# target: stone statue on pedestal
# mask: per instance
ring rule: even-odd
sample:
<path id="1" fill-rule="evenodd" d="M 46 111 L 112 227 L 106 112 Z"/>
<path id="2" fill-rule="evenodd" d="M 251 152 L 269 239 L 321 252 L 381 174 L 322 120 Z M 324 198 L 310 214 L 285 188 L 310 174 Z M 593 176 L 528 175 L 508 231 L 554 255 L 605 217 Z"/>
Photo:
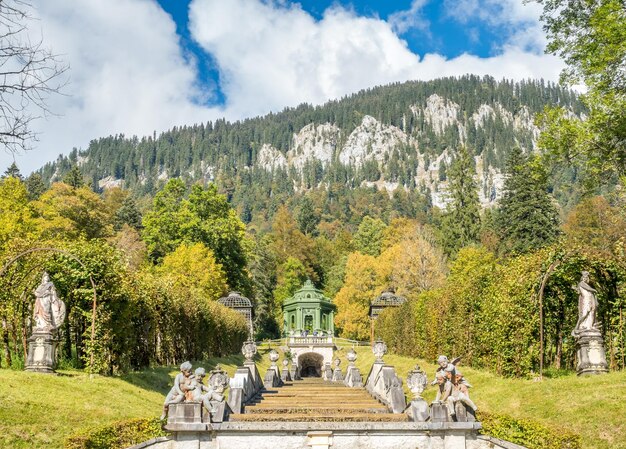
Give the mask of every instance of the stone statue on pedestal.
<path id="1" fill-rule="evenodd" d="M 66 307 L 64 302 L 58 297 L 54 284 L 51 282 L 48 274 L 44 272 L 40 285 L 35 289 L 34 293 L 36 298 L 33 310 L 33 325 L 32 334 L 29 340 L 29 349 L 27 357 L 26 370 L 40 372 L 53 373 L 56 365 L 56 352 L 58 341 L 56 338 L 58 330 L 64 322 L 66 314 Z"/>
<path id="2" fill-rule="evenodd" d="M 606 357 L 603 339 L 600 329 L 600 325 L 597 320 L 597 313 L 598 301 L 596 295 L 596 290 L 589 285 L 589 272 L 583 270 L 580 282 L 576 285 L 579 296 L 578 306 L 579 312 L 578 320 L 571 335 L 576 339 L 577 347 L 577 371 L 578 375 L 589 374 L 600 374 L 608 372 L 608 365 L 606 361 Z"/>

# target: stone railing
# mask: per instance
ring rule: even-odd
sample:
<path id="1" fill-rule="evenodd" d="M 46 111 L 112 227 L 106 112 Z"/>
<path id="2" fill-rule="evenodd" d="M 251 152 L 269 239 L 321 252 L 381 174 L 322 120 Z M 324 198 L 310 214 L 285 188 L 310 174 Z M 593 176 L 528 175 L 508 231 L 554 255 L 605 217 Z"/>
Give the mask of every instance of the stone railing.
<path id="1" fill-rule="evenodd" d="M 330 336 L 314 336 L 310 335 L 308 336 L 289 336 L 288 341 L 290 345 L 330 345 L 334 344 L 334 337 Z"/>
<path id="2" fill-rule="evenodd" d="M 375 362 L 372 366 L 365 385 L 366 390 L 374 397 L 382 402 L 394 413 L 403 413 L 406 408 L 406 400 L 402 386 L 402 379 L 397 375 L 393 366 L 386 365 L 381 362 Z"/>
<path id="3" fill-rule="evenodd" d="M 263 381 L 254 362 L 250 361 L 246 361 L 243 366 L 239 367 L 229 382 L 230 390 L 228 398 L 228 404 L 231 411 L 238 414 L 243 412 L 244 406 L 255 399 L 258 394 L 262 391 L 264 386 Z"/>

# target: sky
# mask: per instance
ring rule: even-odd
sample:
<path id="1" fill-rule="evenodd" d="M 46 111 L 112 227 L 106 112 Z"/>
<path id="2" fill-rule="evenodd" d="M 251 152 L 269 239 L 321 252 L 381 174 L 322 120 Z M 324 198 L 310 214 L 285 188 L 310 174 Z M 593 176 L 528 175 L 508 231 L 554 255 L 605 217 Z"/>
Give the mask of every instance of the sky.
<path id="1" fill-rule="evenodd" d="M 233 120 L 259 115 L 304 103 L 319 104 L 369 87 L 408 80 L 423 80 L 469 73 L 520 80 L 534 78 L 556 81 L 563 64 L 558 58 L 544 53 L 546 38 L 539 21 L 540 5 L 519 0 L 357 0 L 351 1 L 301 0 L 33 0 L 35 20 L 29 24 L 29 32 L 41 40 L 69 66 L 63 94 L 49 97 L 49 108 L 54 114 L 33 123 L 38 136 L 30 151 L 15 156 L 0 149 L 0 169 L 2 173 L 14 160 L 25 175 L 75 148 L 86 149 L 91 139 L 117 134 L 147 136 L 181 125 L 204 122 L 222 117 Z"/>

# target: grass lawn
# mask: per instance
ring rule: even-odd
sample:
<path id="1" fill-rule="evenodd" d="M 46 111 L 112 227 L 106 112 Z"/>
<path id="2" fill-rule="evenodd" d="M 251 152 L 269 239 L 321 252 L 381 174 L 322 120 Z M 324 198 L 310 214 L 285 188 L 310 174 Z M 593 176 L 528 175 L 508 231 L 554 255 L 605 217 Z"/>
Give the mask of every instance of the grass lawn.
<path id="1" fill-rule="evenodd" d="M 65 438 L 79 431 L 125 419 L 157 417 L 160 413 L 163 400 L 177 371 L 175 367 L 150 369 L 118 377 L 90 377 L 79 371 L 62 371 L 59 376 L 55 376 L 0 369 L 0 448 L 22 449 L 47 448 L 62 448 Z M 463 372 L 473 385 L 472 396 L 480 409 L 490 412 L 508 414 L 518 418 L 531 418 L 553 428 L 564 428 L 582 435 L 584 448 L 589 449 L 626 449 L 626 372 L 612 373 L 603 376 L 579 378 L 572 375 L 536 382 L 529 380 L 502 379 L 492 374 L 463 367 Z M 243 362 L 243 356 L 233 356 L 193 364 L 211 369 L 218 363 L 232 375 L 237 366 Z M 417 360 L 389 355 L 385 357 L 386 363 L 395 366 L 400 376 L 405 378 L 407 373 L 415 364 Z M 369 347 L 357 348 L 358 355 L 357 364 L 365 377 L 374 358 Z M 258 358 L 259 371 L 263 374 L 269 365 L 267 354 L 269 347 L 260 347 Z M 419 361 L 431 381 L 435 370 L 435 364 Z M 429 401 L 435 397 L 435 387 L 429 387 L 424 395 Z M 342 368 L 346 368 L 345 347 L 337 353 L 343 359 Z"/>

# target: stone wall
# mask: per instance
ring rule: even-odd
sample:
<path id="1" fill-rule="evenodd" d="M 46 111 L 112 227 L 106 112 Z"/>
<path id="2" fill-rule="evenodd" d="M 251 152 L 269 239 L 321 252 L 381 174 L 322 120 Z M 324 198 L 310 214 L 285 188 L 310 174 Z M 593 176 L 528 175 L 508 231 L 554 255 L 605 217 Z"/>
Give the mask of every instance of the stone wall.
<path id="1" fill-rule="evenodd" d="M 219 424 L 208 425 L 207 431 L 175 432 L 167 439 L 157 439 L 132 447 L 132 449 L 292 449 L 300 448 L 331 449 L 393 449 L 400 448 L 427 449 L 525 449 L 520 446 L 492 438 L 477 435 L 477 430 L 481 427 L 479 423 L 362 423 L 356 422 L 328 423 L 250 422 L 226 422 Z"/>

